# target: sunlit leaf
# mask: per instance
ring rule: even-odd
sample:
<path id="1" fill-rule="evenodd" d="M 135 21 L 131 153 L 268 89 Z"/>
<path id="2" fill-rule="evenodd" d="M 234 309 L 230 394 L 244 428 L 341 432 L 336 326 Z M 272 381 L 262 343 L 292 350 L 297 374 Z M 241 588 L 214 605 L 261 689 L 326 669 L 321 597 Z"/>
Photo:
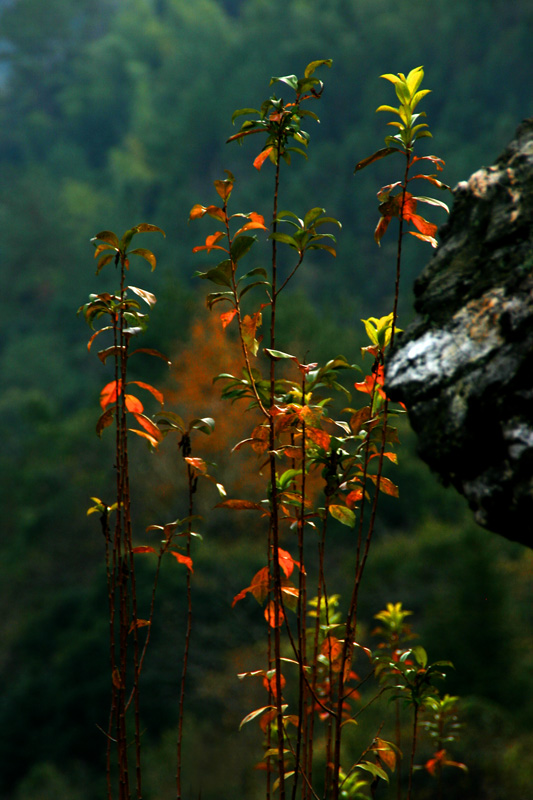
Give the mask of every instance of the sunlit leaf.
<path id="1" fill-rule="evenodd" d="M 140 412 L 134 412 L 134 415 L 137 421 L 151 437 L 158 441 L 161 441 L 163 437 L 161 430 L 147 417 Z"/>
<path id="2" fill-rule="evenodd" d="M 113 246 L 114 248 L 119 249 L 120 245 L 118 238 L 114 232 L 105 230 L 100 232 L 96 236 L 91 239 L 91 242 L 96 243 L 97 239 L 103 241 Z"/>
<path id="3" fill-rule="evenodd" d="M 117 381 L 111 381 L 103 388 L 100 394 L 100 404 L 103 410 L 109 405 L 117 401 Z M 122 384 L 121 380 L 118 381 L 119 392 L 123 391 L 121 388 Z"/>
<path id="4" fill-rule="evenodd" d="M 175 557 L 179 564 L 184 564 L 191 573 L 194 573 L 193 567 L 193 563 L 191 558 L 178 552 L 173 550 L 169 550 L 168 552 Z"/>
<path id="5" fill-rule="evenodd" d="M 239 726 L 239 730 L 246 724 L 251 721 L 262 715 L 266 711 L 272 709 L 276 712 L 275 707 L 269 705 L 269 706 L 262 707 L 250 713 L 244 717 Z"/>
<path id="6" fill-rule="evenodd" d="M 261 152 L 254 160 L 253 165 L 256 169 L 260 170 L 265 161 L 269 156 L 273 149 L 271 145 Z"/>
<path id="7" fill-rule="evenodd" d="M 399 491 L 397 486 L 389 479 L 381 475 L 379 483 L 379 489 L 384 493 L 391 496 L 395 497 L 399 497 Z M 373 481 L 377 485 L 378 476 L 370 474 L 371 475 L 366 476 Z"/>
<path id="8" fill-rule="evenodd" d="M 329 506 L 329 512 L 333 517 L 344 525 L 351 527 L 355 527 L 355 515 L 353 511 L 349 508 L 345 506 L 341 505 L 334 504 Z"/>
<path id="9" fill-rule="evenodd" d="M 126 393 L 124 398 L 126 407 L 127 410 L 135 414 L 140 414 L 144 411 L 144 407 L 142 403 L 134 396 Z"/>
<path id="10" fill-rule="evenodd" d="M 265 608 L 264 613 L 264 617 L 267 622 L 272 628 L 279 627 L 284 623 L 285 616 L 281 607 L 273 601 L 270 601 Z"/>
<path id="11" fill-rule="evenodd" d="M 129 251 L 128 255 L 138 255 L 145 259 L 151 266 L 153 271 L 156 267 L 156 258 L 153 253 L 145 248 L 136 248 L 136 249 Z"/>
<path id="12" fill-rule="evenodd" d="M 150 392 L 163 407 L 164 402 L 164 398 L 162 393 L 157 389 L 151 385 L 144 382 L 138 381 L 129 381 L 127 385 L 134 384 Z"/>
<path id="13" fill-rule="evenodd" d="M 220 317 L 222 324 L 224 330 L 227 326 L 233 319 L 237 313 L 237 309 L 233 309 L 229 311 L 221 314 L 220 313 Z"/>

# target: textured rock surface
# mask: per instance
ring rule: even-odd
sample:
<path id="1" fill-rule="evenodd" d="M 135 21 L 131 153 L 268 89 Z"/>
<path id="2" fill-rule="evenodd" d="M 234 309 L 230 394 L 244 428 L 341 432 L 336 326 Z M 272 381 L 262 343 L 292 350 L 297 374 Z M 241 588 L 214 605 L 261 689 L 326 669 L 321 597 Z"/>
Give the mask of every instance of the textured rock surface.
<path id="1" fill-rule="evenodd" d="M 391 397 L 405 402 L 413 429 L 418 433 L 420 455 L 444 480 L 465 495 L 480 525 L 533 548 L 533 118 L 521 124 L 513 141 L 493 166 L 481 169 L 456 187 L 449 221 L 440 231 L 441 245 L 415 284 L 415 321 L 398 340 L 386 371 L 386 384 Z"/>

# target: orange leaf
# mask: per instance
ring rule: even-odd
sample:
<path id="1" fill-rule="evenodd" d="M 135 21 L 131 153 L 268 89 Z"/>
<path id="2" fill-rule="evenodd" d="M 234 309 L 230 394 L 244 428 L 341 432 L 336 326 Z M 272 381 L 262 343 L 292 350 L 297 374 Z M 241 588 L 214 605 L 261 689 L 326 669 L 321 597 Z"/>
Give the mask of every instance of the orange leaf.
<path id="1" fill-rule="evenodd" d="M 158 441 L 158 442 L 162 440 L 163 436 L 160 430 L 149 418 L 142 414 L 135 412 L 134 411 L 134 415 L 137 421 L 151 437 Z"/>
<path id="2" fill-rule="evenodd" d="M 228 508 L 238 510 L 267 510 L 259 503 L 255 502 L 246 500 L 232 499 L 227 499 L 229 500 L 222 501 L 215 506 L 219 508 Z"/>
<path id="3" fill-rule="evenodd" d="M 163 407 L 164 404 L 164 398 L 161 392 L 151 385 L 144 382 L 138 381 L 129 381 L 128 384 L 134 384 L 150 392 Z"/>
<path id="4" fill-rule="evenodd" d="M 132 622 L 129 631 L 130 634 L 135 628 L 145 627 L 146 626 L 150 626 L 151 624 L 150 620 L 140 619 L 138 619 Z"/>
<path id="5" fill-rule="evenodd" d="M 175 557 L 178 562 L 182 564 L 186 565 L 190 572 L 192 573 L 194 572 L 193 567 L 193 563 L 191 558 L 173 550 L 169 550 L 168 552 Z"/>
<path id="6" fill-rule="evenodd" d="M 268 595 L 270 583 L 270 579 L 268 567 L 264 567 L 256 573 L 252 579 L 251 583 L 250 590 L 254 597 L 259 603 L 263 603 Z"/>
<path id="7" fill-rule="evenodd" d="M 222 313 L 220 317 L 222 324 L 223 329 L 225 329 L 229 323 L 230 323 L 237 313 L 237 309 L 232 309 L 232 310 Z"/>
<path id="8" fill-rule="evenodd" d="M 329 661 L 334 672 L 339 672 L 341 668 L 343 646 L 336 637 L 330 635 L 326 637 L 321 647 L 321 654 L 326 656 Z"/>
<path id="9" fill-rule="evenodd" d="M 276 607 L 276 603 L 274 601 L 270 601 L 266 607 L 264 612 L 264 616 L 271 628 L 279 627 L 283 624 L 284 620 L 284 615 L 282 609 L 278 607 Z"/>
<path id="10" fill-rule="evenodd" d="M 143 438 L 147 439 L 154 448 L 157 448 L 160 441 L 150 434 L 148 432 L 130 428 L 128 430 Z"/>
<path id="11" fill-rule="evenodd" d="M 268 567 L 264 567 L 256 573 L 252 580 L 251 585 L 237 594 L 234 598 L 231 606 L 234 607 L 236 603 L 245 597 L 247 593 L 252 593 L 255 598 L 261 605 L 268 595 L 270 581 Z"/>
<path id="12" fill-rule="evenodd" d="M 157 554 L 157 552 L 153 547 L 149 546 L 139 546 L 132 548 L 131 552 L 134 553 L 148 553 L 148 552 Z"/>
<path id="13" fill-rule="evenodd" d="M 215 180 L 214 183 L 215 188 L 221 199 L 226 200 L 232 192 L 233 182 L 228 180 Z"/>
<path id="14" fill-rule="evenodd" d="M 350 425 L 351 429 L 354 434 L 358 434 L 361 429 L 366 422 L 370 419 L 371 415 L 371 411 L 370 406 L 365 406 L 353 414 L 350 420 Z"/>
<path id="15" fill-rule="evenodd" d="M 112 673 L 112 682 L 115 688 L 120 689 L 123 685 L 120 670 L 117 668 L 115 668 Z"/>
<path id="16" fill-rule="evenodd" d="M 275 697 L 277 697 L 277 690 L 276 673 L 271 678 L 263 677 L 263 685 L 266 690 L 270 692 Z M 280 673 L 280 682 L 281 689 L 282 691 L 286 684 L 286 680 L 282 673 Z"/>
<path id="17" fill-rule="evenodd" d="M 384 493 L 391 496 L 395 497 L 399 497 L 399 491 L 397 486 L 389 479 L 383 476 L 381 476 L 379 484 L 379 489 Z M 377 485 L 377 475 L 371 474 L 367 476 Z"/>
<path id="18" fill-rule="evenodd" d="M 265 452 L 268 448 L 269 437 L 269 433 L 268 428 L 261 426 L 257 426 L 252 432 L 252 448 L 256 453 L 260 454 Z"/>
<path id="19" fill-rule="evenodd" d="M 195 204 L 191 210 L 189 216 L 189 220 L 203 217 L 205 214 L 207 209 L 203 205 Z"/>
<path id="20" fill-rule="evenodd" d="M 271 145 L 261 152 L 254 160 L 253 165 L 256 169 L 260 170 L 262 166 L 265 161 L 269 156 L 273 149 Z"/>
<path id="21" fill-rule="evenodd" d="M 281 548 L 278 548 L 278 558 L 280 566 L 284 573 L 288 579 L 292 573 L 295 565 L 305 574 L 305 572 L 302 568 L 300 563 L 292 558 L 291 554 L 287 551 Z"/>
<path id="22" fill-rule="evenodd" d="M 185 457 L 185 461 L 193 467 L 193 468 L 204 475 L 207 471 L 207 466 L 205 462 L 202 458 L 196 457 Z"/>
<path id="23" fill-rule="evenodd" d="M 144 408 L 142 404 L 135 396 L 126 393 L 125 398 L 125 403 L 127 410 L 135 414 L 142 414 Z"/>
<path id="24" fill-rule="evenodd" d="M 227 221 L 224 213 L 223 209 L 213 205 L 207 206 L 206 212 L 208 215 L 223 222 Z"/>
<path id="25" fill-rule="evenodd" d="M 328 450 L 330 444 L 331 436 L 326 432 L 317 428 L 310 427 L 306 427 L 306 434 L 308 438 L 325 450 Z"/>
<path id="26" fill-rule="evenodd" d="M 355 508 L 356 503 L 360 501 L 363 497 L 363 493 L 362 489 L 358 489 L 350 491 L 346 498 L 346 506 L 351 509 Z"/>
<path id="27" fill-rule="evenodd" d="M 276 718 L 277 714 L 277 708 L 273 708 L 261 716 L 259 724 L 264 733 L 266 733 L 269 725 Z M 257 769 L 261 768 L 267 769 L 268 767 L 267 765 L 261 766 L 257 765 Z"/>
<path id="28" fill-rule="evenodd" d="M 219 246 L 216 244 L 219 240 L 225 236 L 224 232 L 218 231 L 213 234 L 206 237 L 206 241 L 205 245 L 201 246 L 194 247 L 192 252 L 195 253 L 204 250 L 210 253 L 212 249 L 218 249 L 223 250 L 227 252 L 226 248 Z"/>
<path id="29" fill-rule="evenodd" d="M 102 388 L 100 395 L 100 403 L 101 407 L 105 410 L 108 405 L 117 401 L 117 381 L 112 381 Z M 122 390 L 122 382 L 120 379 L 118 382 L 118 392 L 120 393 Z"/>

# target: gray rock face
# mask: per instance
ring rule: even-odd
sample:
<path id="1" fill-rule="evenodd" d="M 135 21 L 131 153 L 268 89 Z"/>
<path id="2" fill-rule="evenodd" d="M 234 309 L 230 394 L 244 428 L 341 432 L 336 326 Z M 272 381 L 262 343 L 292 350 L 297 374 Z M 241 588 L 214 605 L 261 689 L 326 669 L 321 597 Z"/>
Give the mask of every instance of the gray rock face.
<path id="1" fill-rule="evenodd" d="M 466 497 L 479 524 L 533 548 L 533 120 L 526 120 L 494 166 L 481 169 L 454 189 L 454 201 L 448 223 L 440 230 L 441 244 L 415 284 L 417 318 L 404 334 L 398 337 L 386 370 L 386 387 L 391 398 L 405 402 L 413 429 L 418 435 L 420 455 L 431 468 Z"/>

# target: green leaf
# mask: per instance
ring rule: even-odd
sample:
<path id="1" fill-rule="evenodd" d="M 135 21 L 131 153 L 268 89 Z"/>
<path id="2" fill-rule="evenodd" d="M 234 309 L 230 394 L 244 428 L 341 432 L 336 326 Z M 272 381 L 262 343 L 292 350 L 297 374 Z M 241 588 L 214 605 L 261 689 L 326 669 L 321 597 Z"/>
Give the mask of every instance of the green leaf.
<path id="1" fill-rule="evenodd" d="M 373 763 L 365 761 L 361 763 L 357 764 L 357 768 L 368 772 L 374 776 L 380 778 L 388 783 L 389 781 L 389 777 L 384 769 Z"/>
<path id="2" fill-rule="evenodd" d="M 116 253 L 114 251 L 113 253 L 104 255 L 99 259 L 97 267 L 96 274 L 99 274 L 102 268 L 112 261 L 116 257 Z"/>
<path id="3" fill-rule="evenodd" d="M 254 277 L 258 275 L 262 276 L 266 280 L 268 279 L 268 275 L 266 270 L 261 267 L 257 267 L 245 274 L 239 279 L 238 283 L 250 277 Z"/>
<path id="4" fill-rule="evenodd" d="M 189 431 L 194 430 L 198 430 L 208 435 L 212 433 L 215 427 L 215 421 L 211 418 L 208 417 L 204 418 L 196 418 L 192 420 L 189 424 Z"/>
<path id="5" fill-rule="evenodd" d="M 180 433 L 184 433 L 186 429 L 184 421 L 177 413 L 162 411 L 154 414 L 154 418 L 162 428 L 164 433 L 165 428 L 178 430 Z"/>
<path id="6" fill-rule="evenodd" d="M 308 228 L 312 222 L 314 222 L 321 214 L 325 213 L 325 209 L 316 207 L 311 209 L 305 214 L 304 221 L 304 227 Z"/>
<path id="7" fill-rule="evenodd" d="M 428 658 L 426 650 L 422 646 L 418 645 L 412 648 L 412 652 L 416 659 L 419 665 L 424 668 L 427 666 Z"/>
<path id="8" fill-rule="evenodd" d="M 106 242 L 113 246 L 114 248 L 119 249 L 120 245 L 118 238 L 114 232 L 105 230 L 99 233 L 94 237 L 90 240 L 96 248 L 96 241 L 99 240 Z"/>
<path id="9" fill-rule="evenodd" d="M 323 65 L 327 66 L 329 69 L 332 65 L 332 59 L 323 59 L 321 60 L 317 60 L 309 63 L 306 68 L 304 73 L 304 77 L 308 78 L 314 74 L 315 70 L 319 67 Z"/>
<path id="10" fill-rule="evenodd" d="M 236 119 L 240 116 L 244 115 L 253 114 L 260 114 L 259 110 L 252 108 L 243 108 L 237 110 L 233 112 L 231 119 L 232 124 L 234 124 Z"/>
<path id="11" fill-rule="evenodd" d="M 278 77 L 272 77 L 269 86 L 277 82 L 283 82 L 295 91 L 297 91 L 298 87 L 298 79 L 296 75 L 288 75 L 290 76 Z"/>
<path id="12" fill-rule="evenodd" d="M 351 527 L 355 527 L 355 515 L 353 511 L 345 506 L 339 505 L 329 505 L 329 511 L 332 516 L 344 525 Z"/>
<path id="13" fill-rule="evenodd" d="M 238 236 L 233 242 L 231 248 L 231 257 L 234 262 L 236 262 L 246 254 L 257 240 L 256 236 Z"/>
<path id="14" fill-rule="evenodd" d="M 298 250 L 300 250 L 300 247 L 296 239 L 289 235 L 284 233 L 276 233 L 271 234 L 269 238 L 273 239 L 282 243 L 288 244 Z"/>
<path id="15" fill-rule="evenodd" d="M 135 233 L 148 232 L 160 232 L 166 238 L 166 235 L 164 231 L 159 227 L 155 225 L 147 223 L 141 223 L 133 229 Z"/>
<path id="16" fill-rule="evenodd" d="M 218 285 L 229 287 L 231 288 L 231 283 L 232 265 L 231 260 L 227 259 L 218 264 L 216 267 L 211 269 L 206 272 L 196 272 L 194 276 L 209 280 Z"/>

